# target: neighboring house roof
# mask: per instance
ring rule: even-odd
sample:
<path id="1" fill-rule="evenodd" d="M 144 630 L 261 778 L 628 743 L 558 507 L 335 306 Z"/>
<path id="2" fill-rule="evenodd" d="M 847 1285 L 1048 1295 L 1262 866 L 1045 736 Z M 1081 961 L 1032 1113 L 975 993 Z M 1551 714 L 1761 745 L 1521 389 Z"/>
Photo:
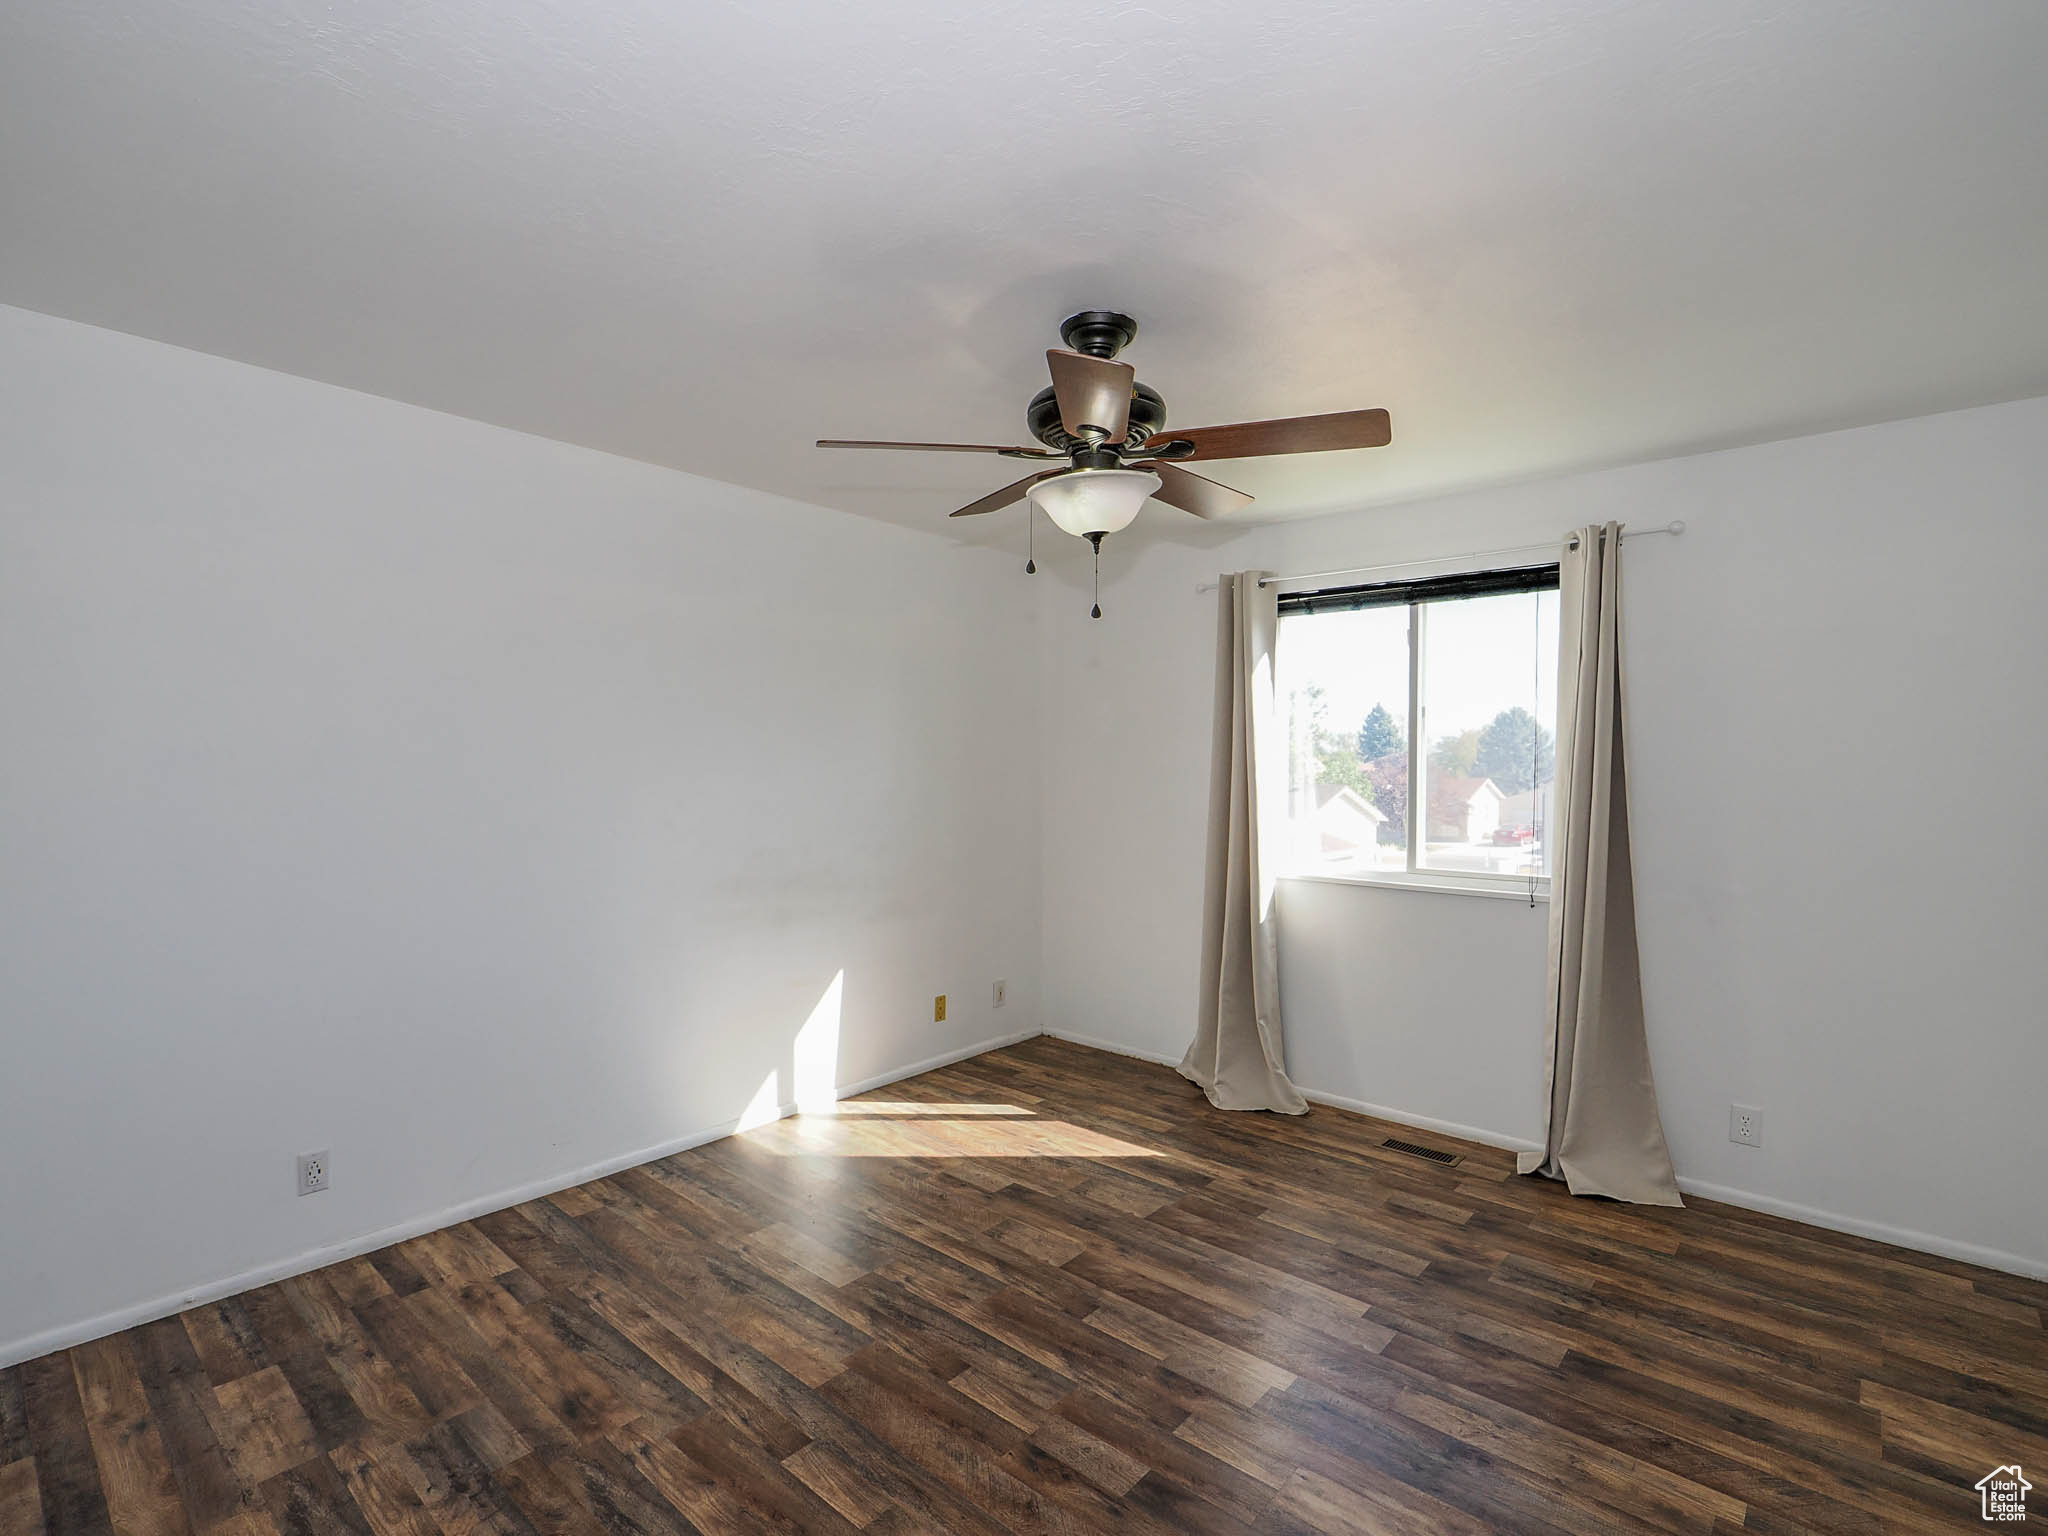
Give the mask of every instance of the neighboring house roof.
<path id="1" fill-rule="evenodd" d="M 1343 808 L 1365 816 L 1374 823 L 1383 822 L 1386 818 L 1377 808 L 1347 786 L 1317 781 L 1314 787 L 1318 812 L 1336 802 Z"/>
<path id="2" fill-rule="evenodd" d="M 1499 802 L 1507 798 L 1491 778 L 1455 776 L 1432 770 L 1428 783 L 1428 792 L 1432 807 L 1464 807 L 1480 794 L 1489 793 Z"/>
<path id="3" fill-rule="evenodd" d="M 1318 782 L 1315 787 L 1314 823 L 1323 855 L 1328 859 L 1355 858 L 1376 848 L 1387 817 L 1364 797 L 1347 786 Z"/>

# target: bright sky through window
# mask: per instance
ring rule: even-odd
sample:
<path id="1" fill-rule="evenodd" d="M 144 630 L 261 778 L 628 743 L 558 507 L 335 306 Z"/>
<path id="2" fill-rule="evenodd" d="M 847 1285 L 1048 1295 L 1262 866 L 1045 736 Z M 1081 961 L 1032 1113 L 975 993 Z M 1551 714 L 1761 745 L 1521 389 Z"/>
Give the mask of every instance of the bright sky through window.
<path id="1" fill-rule="evenodd" d="M 1558 616 L 1555 592 L 1437 604 L 1430 636 L 1431 684 L 1429 703 L 1432 732 L 1450 731 L 1452 722 L 1483 725 L 1505 708 L 1531 706 L 1534 647 L 1541 646 L 1550 663 L 1544 670 L 1545 694 L 1537 699 L 1539 720 L 1554 721 Z M 1391 607 L 1283 618 L 1279 662 L 1283 690 L 1312 681 L 1322 687 L 1331 722 L 1356 729 L 1377 702 L 1400 718 L 1408 690 L 1407 607 Z"/>
<path id="2" fill-rule="evenodd" d="M 1424 596 L 1388 602 L 1383 588 L 1375 606 L 1282 612 L 1276 671 L 1288 732 L 1288 839 L 1279 866 L 1295 871 L 1371 875 L 1423 873 L 1506 881 L 1547 876 L 1554 767 L 1558 596 L 1553 587 L 1473 596 Z"/>

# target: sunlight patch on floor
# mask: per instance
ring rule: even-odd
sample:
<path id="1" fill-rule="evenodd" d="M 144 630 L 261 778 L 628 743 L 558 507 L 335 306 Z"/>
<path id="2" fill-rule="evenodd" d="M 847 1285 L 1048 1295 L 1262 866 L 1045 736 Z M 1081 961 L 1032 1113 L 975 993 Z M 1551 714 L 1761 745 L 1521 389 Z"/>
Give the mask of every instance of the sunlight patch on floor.
<path id="1" fill-rule="evenodd" d="M 1031 1117 L 1032 1111 L 1016 1105 L 966 1102 L 934 1102 L 849 1099 L 839 1103 L 835 1111 L 839 1116 L 958 1118 L 989 1117 Z"/>
<path id="2" fill-rule="evenodd" d="M 1150 1159 L 1164 1154 L 1066 1121 L 992 1116 L 939 1119 L 924 1117 L 854 1117 L 843 1114 L 826 1117 L 797 1117 L 762 1126 L 748 1138 L 752 1144 L 780 1155 L 828 1155 L 841 1157 Z"/>

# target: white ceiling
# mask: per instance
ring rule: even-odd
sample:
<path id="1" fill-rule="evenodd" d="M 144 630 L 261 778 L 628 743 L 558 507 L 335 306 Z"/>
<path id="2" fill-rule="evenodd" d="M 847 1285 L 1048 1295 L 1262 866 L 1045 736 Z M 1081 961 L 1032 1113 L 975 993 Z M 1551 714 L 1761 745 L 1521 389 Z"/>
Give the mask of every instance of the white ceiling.
<path id="1" fill-rule="evenodd" d="M 1015 441 L 1061 317 L 1078 307 L 1124 307 L 1143 327 L 1128 357 L 1184 425 L 1384 404 L 1396 422 L 1391 449 L 1214 466 L 1273 515 L 1316 511 L 2048 392 L 2048 11 L 2038 0 L 1671 0 L 1242 0 L 763 3 L 759 0 L 80 0 L 0 6 L 0 300 L 880 517 L 938 528 L 947 509 L 1013 477 L 1005 460 L 829 454 L 808 446 L 819 435 Z M 1188 520 L 1155 511 L 1145 522 L 1167 537 Z"/>

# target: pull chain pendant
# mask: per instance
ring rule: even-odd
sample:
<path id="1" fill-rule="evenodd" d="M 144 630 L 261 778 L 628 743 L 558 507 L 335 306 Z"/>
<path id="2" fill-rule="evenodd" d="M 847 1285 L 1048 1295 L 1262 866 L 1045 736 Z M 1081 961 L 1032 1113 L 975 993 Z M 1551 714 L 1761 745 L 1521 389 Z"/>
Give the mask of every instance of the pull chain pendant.
<path id="1" fill-rule="evenodd" d="M 1027 558 L 1026 575 L 1036 574 L 1035 555 L 1035 509 L 1027 497 L 1026 502 L 1027 534 Z"/>
<path id="2" fill-rule="evenodd" d="M 1087 535 L 1092 545 L 1094 570 L 1093 579 L 1093 604 L 1090 617 L 1098 620 L 1103 616 L 1099 601 L 1099 583 L 1100 549 L 1103 533 L 1096 532 Z"/>

